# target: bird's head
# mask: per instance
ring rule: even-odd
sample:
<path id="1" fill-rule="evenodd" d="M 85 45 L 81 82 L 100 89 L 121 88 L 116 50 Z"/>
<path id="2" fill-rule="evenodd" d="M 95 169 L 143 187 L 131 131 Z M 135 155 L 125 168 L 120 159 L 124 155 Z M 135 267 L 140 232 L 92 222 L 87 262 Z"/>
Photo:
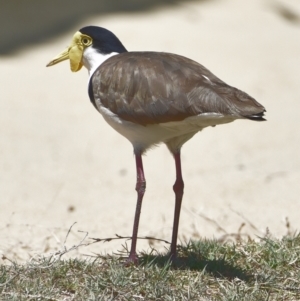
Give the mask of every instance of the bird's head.
<path id="1" fill-rule="evenodd" d="M 103 61 L 112 55 L 124 52 L 128 52 L 118 38 L 111 32 L 105 28 L 94 26 L 88 26 L 82 28 L 74 34 L 71 44 L 68 48 L 59 54 L 50 61 L 47 65 L 47 67 L 52 66 L 65 60 L 70 59 L 70 67 L 73 72 L 79 71 L 82 67 L 84 65 L 90 72 L 100 65 Z"/>

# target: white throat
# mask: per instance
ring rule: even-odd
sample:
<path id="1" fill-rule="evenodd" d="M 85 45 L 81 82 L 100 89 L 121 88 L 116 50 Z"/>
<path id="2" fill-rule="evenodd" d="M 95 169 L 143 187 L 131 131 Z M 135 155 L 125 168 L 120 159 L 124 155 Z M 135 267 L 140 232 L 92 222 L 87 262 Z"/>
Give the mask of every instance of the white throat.
<path id="1" fill-rule="evenodd" d="M 83 53 L 83 65 L 87 68 L 89 73 L 89 77 L 91 77 L 97 68 L 106 60 L 110 57 L 119 54 L 115 52 L 108 54 L 102 54 L 92 47 L 89 47 L 85 49 Z"/>

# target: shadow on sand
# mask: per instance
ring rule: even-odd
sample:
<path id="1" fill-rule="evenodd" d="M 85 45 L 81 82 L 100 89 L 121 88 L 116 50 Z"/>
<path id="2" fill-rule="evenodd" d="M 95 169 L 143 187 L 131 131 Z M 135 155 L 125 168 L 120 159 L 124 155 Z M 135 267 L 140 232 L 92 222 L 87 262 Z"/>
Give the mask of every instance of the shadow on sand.
<path id="1" fill-rule="evenodd" d="M 62 1 L 56 0 L 48 1 L 30 0 L 32 1 L 6 0 L 0 0 L 0 18 L 1 22 L 0 31 L 0 36 L 2 43 L 0 43 L 0 55 L 8 55 L 17 50 L 25 46 L 42 42 L 59 34 L 62 34 L 70 29 L 88 17 L 105 15 L 115 13 L 136 13 L 156 9 L 163 7 L 170 7 L 179 5 L 185 0 L 128 0 L 124 1 L 114 0 L 107 1 L 95 0 L 84 1 L 78 0 L 66 0 Z M 213 0 L 189 0 L 190 2 L 195 1 L 202 2 L 211 1 Z"/>

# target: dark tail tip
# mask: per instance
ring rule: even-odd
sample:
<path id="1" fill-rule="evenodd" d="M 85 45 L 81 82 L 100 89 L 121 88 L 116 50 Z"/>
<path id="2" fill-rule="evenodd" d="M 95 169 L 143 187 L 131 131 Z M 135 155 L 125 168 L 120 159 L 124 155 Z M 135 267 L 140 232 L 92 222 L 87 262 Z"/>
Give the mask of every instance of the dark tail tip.
<path id="1" fill-rule="evenodd" d="M 245 118 L 255 121 L 266 121 L 265 117 L 264 119 L 264 113 L 267 111 L 265 110 L 261 112 L 260 113 L 246 116 L 244 116 Z"/>

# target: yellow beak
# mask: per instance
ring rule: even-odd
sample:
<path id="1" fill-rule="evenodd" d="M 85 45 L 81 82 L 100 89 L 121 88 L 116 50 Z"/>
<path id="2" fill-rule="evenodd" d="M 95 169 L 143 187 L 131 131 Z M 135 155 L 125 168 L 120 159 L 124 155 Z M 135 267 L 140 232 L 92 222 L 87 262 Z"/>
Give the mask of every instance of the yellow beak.
<path id="1" fill-rule="evenodd" d="M 77 72 L 81 69 L 83 65 L 82 61 L 83 53 L 84 48 L 81 42 L 81 38 L 82 34 L 78 31 L 74 36 L 71 45 L 65 50 L 52 59 L 46 66 L 49 67 L 68 59 L 70 60 L 70 67 L 73 72 Z"/>

